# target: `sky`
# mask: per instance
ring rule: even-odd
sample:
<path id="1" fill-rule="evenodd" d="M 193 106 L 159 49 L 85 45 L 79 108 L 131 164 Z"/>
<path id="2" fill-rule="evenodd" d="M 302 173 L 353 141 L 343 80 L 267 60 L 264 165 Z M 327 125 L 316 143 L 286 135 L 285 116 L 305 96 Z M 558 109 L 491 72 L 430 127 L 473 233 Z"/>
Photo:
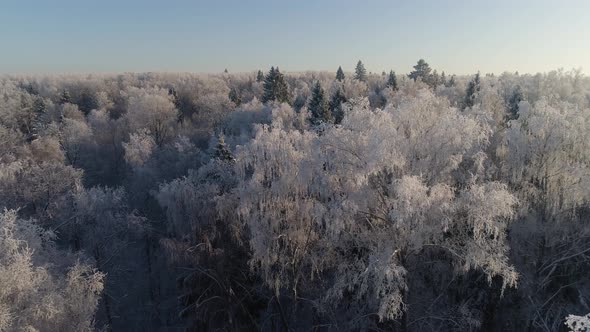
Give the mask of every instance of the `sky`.
<path id="1" fill-rule="evenodd" d="M 340 64 L 345 71 L 352 71 L 357 61 L 361 59 L 369 71 L 378 72 L 392 69 L 399 73 L 408 73 L 419 58 L 423 58 L 436 70 L 457 74 L 515 72 L 534 73 L 560 69 L 582 68 L 585 74 L 590 73 L 590 0 L 473 0 L 469 1 L 433 0 L 398 1 L 394 0 L 217 0 L 213 1 L 147 0 L 0 0 L 0 73 L 65 73 L 170 71 L 179 72 L 221 72 L 226 68 L 231 72 L 245 72 L 279 66 L 282 71 L 335 70 Z"/>

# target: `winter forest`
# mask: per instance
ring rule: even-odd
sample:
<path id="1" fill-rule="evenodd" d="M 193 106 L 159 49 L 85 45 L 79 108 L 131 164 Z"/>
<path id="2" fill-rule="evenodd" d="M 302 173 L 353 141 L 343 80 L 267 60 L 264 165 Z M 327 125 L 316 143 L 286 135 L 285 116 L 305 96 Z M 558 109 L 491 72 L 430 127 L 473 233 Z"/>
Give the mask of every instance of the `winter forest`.
<path id="1" fill-rule="evenodd" d="M 276 67 L 245 73 L 194 74 L 178 73 L 0 76 L 0 331 L 527 331 L 588 331 L 590 321 L 590 79 L 577 70 L 530 74 L 509 73 L 456 76 L 436 70 L 420 59 L 411 73 L 369 73 L 361 60 L 355 68 L 338 68 L 332 72 L 285 72 Z"/>

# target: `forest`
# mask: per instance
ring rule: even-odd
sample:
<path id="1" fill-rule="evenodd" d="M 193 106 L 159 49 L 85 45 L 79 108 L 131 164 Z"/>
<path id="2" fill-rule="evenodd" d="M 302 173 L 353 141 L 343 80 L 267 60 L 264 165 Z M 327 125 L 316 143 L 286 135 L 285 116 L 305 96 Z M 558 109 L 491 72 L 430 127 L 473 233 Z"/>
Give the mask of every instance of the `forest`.
<path id="1" fill-rule="evenodd" d="M 448 75 L 420 59 L 410 73 L 368 72 L 362 62 L 345 71 L 341 66 L 332 72 L 287 72 L 275 67 L 250 72 L 209 74 L 156 72 L 112 74 L 0 75 L 0 331 L 287 331 L 590 331 L 590 79 L 577 70 L 529 74 L 520 73 Z"/>

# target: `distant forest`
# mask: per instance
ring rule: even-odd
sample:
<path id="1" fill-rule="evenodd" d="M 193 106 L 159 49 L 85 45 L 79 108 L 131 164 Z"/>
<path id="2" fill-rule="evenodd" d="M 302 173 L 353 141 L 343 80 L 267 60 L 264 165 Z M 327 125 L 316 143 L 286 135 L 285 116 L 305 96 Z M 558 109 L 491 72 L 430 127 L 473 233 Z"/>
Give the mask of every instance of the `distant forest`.
<path id="1" fill-rule="evenodd" d="M 512 73 L 459 76 L 439 72 L 420 59 L 411 73 L 369 73 L 362 62 L 346 71 L 288 73 L 276 67 L 245 73 L 194 74 L 178 73 L 0 76 L 0 331 L 338 331 L 587 331 L 590 326 L 590 79 L 577 71 L 555 71 L 537 75 Z"/>

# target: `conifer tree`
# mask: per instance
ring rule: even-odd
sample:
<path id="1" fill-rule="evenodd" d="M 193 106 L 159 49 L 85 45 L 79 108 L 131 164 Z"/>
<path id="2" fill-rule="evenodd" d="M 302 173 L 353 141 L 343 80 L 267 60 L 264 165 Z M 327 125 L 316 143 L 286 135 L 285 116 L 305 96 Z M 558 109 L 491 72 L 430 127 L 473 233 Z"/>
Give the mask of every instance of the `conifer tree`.
<path id="1" fill-rule="evenodd" d="M 329 123 L 333 121 L 332 115 L 329 108 L 328 102 L 326 98 L 325 93 L 318 80 L 312 91 L 312 96 L 309 104 L 310 118 L 310 122 L 315 125 L 322 123 Z"/>
<path id="2" fill-rule="evenodd" d="M 440 84 L 444 86 L 447 86 L 447 82 L 446 75 L 444 71 L 442 71 L 440 79 Z"/>
<path id="3" fill-rule="evenodd" d="M 463 104 L 463 109 L 469 108 L 474 106 L 475 105 L 475 101 L 478 95 L 481 88 L 480 83 L 480 74 L 479 71 L 469 83 L 467 88 L 465 98 Z"/>
<path id="4" fill-rule="evenodd" d="M 329 103 L 329 109 L 332 115 L 335 124 L 340 124 L 344 116 L 343 108 L 342 107 L 342 103 L 348 102 L 347 101 L 347 99 L 341 90 L 342 89 L 338 89 L 331 98 L 330 102 Z"/>
<path id="5" fill-rule="evenodd" d="M 262 97 L 261 101 L 265 103 L 269 101 L 275 101 L 283 103 L 290 103 L 290 96 L 286 82 L 285 82 L 283 74 L 280 72 L 278 67 L 276 68 L 272 67 L 265 79 L 263 87 L 264 87 L 264 93 Z"/>
<path id="6" fill-rule="evenodd" d="M 363 63 L 359 60 L 356 66 L 355 73 L 355 79 L 365 82 L 367 79 L 367 73 Z"/>
<path id="7" fill-rule="evenodd" d="M 424 82 L 427 83 L 429 82 L 431 75 L 431 69 L 429 65 L 425 60 L 421 59 L 420 59 L 415 66 L 413 66 L 414 70 L 408 76 L 415 81 L 419 78 Z"/>
<path id="8" fill-rule="evenodd" d="M 451 87 L 455 86 L 456 82 L 455 81 L 455 75 L 452 75 L 450 79 L 447 84 L 447 87 Z"/>
<path id="9" fill-rule="evenodd" d="M 242 101 L 240 95 L 234 87 L 233 86 L 230 90 L 228 97 L 236 106 L 240 106 Z"/>
<path id="10" fill-rule="evenodd" d="M 265 78 L 263 72 L 260 70 L 258 70 L 256 80 L 258 82 L 263 82 Z"/>
<path id="11" fill-rule="evenodd" d="M 507 120 L 514 120 L 518 119 L 519 103 L 524 100 L 524 97 L 520 85 L 518 85 L 513 92 L 513 93 L 510 98 L 508 104 L 508 111 Z"/>
<path id="12" fill-rule="evenodd" d="M 440 84 L 440 77 L 437 71 L 438 70 L 434 70 L 430 78 L 429 82 L 428 82 L 431 87 L 434 88 Z"/>
<path id="13" fill-rule="evenodd" d="M 341 67 L 342 66 L 339 66 L 337 71 L 336 74 L 336 80 L 340 81 L 340 82 L 344 80 L 345 78 L 344 72 L 343 71 Z"/>
<path id="14" fill-rule="evenodd" d="M 387 86 L 391 88 L 395 91 L 399 90 L 398 89 L 397 83 L 397 79 L 394 71 L 392 70 L 391 70 L 388 77 Z"/>
<path id="15" fill-rule="evenodd" d="M 214 157 L 222 161 L 229 162 L 234 162 L 235 160 L 226 143 L 225 142 L 224 135 L 220 134 L 218 138 L 218 142 L 215 149 L 214 153 Z"/>
<path id="16" fill-rule="evenodd" d="M 66 103 L 72 103 L 72 99 L 70 94 L 69 91 L 68 91 L 64 89 L 61 94 L 59 100 L 59 104 L 62 105 Z"/>

